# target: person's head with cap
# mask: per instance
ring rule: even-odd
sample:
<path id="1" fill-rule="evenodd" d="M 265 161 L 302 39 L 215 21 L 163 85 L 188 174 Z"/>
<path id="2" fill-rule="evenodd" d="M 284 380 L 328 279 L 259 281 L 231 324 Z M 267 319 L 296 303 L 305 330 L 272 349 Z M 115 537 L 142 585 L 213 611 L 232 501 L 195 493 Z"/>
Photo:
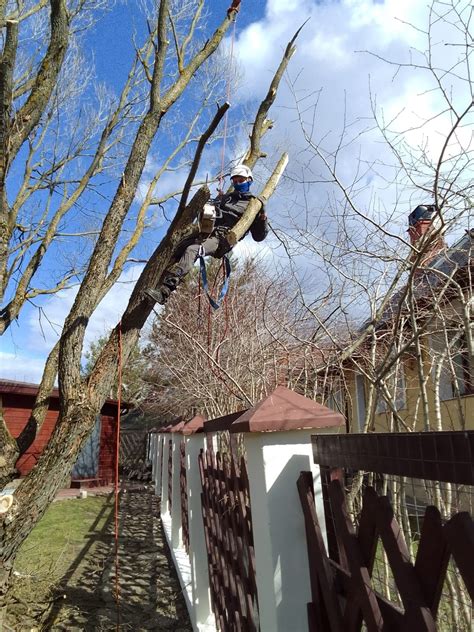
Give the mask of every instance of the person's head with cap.
<path id="1" fill-rule="evenodd" d="M 248 192 L 253 181 L 253 178 L 251 169 L 245 165 L 239 164 L 234 167 L 231 172 L 230 176 L 234 189 L 239 192 L 242 193 Z"/>

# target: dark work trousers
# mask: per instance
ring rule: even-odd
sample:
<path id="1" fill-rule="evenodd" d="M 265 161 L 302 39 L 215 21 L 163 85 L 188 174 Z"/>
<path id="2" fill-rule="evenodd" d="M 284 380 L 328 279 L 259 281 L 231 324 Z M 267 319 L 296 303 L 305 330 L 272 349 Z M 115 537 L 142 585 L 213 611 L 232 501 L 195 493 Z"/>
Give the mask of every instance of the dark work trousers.
<path id="1" fill-rule="evenodd" d="M 177 276 L 183 277 L 189 273 L 193 267 L 199 253 L 199 248 L 203 247 L 205 256 L 214 254 L 217 250 L 220 242 L 219 237 L 215 235 L 211 235 L 201 244 L 193 244 L 187 247 L 182 256 L 177 263 L 175 268 Z"/>

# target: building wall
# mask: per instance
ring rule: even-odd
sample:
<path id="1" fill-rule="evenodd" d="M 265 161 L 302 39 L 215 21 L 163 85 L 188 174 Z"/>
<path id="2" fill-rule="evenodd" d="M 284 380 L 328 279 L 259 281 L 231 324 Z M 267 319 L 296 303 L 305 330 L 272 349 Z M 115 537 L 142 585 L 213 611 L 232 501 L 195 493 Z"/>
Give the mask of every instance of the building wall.
<path id="1" fill-rule="evenodd" d="M 109 481 L 113 481 L 115 469 L 115 457 L 116 421 L 115 417 L 111 416 L 102 415 L 102 419 L 100 439 L 99 478 Z"/>
<path id="2" fill-rule="evenodd" d="M 3 411 L 4 418 L 8 428 L 14 438 L 18 437 L 28 421 L 34 402 L 34 397 L 30 396 L 19 396 L 11 394 L 4 394 L 2 397 Z M 33 443 L 26 452 L 19 460 L 17 466 L 19 471 L 22 476 L 26 475 L 35 465 L 51 435 L 57 420 L 58 414 L 58 408 L 53 402 L 48 411 L 44 422 L 38 435 Z"/>
<path id="3" fill-rule="evenodd" d="M 435 411 L 435 396 L 432 381 L 428 380 L 427 388 L 428 400 L 428 405 L 430 413 L 430 425 L 429 430 L 474 430 L 474 394 L 463 395 L 459 401 L 455 398 L 440 401 L 441 427 L 438 427 Z M 406 394 L 406 405 L 397 411 L 401 418 L 406 422 L 407 426 L 415 431 L 425 431 L 421 401 L 418 374 L 413 362 L 404 364 Z M 360 432 L 362 429 L 359 422 L 360 411 L 359 406 L 360 385 L 356 388 L 356 376 L 348 371 L 345 376 L 347 387 L 346 392 L 348 417 L 351 432 Z M 380 432 L 387 432 L 391 430 L 389 413 L 379 412 L 374 415 L 374 430 Z M 365 382 L 364 389 L 365 403 L 368 399 L 368 386 Z M 464 428 L 462 419 L 466 423 Z M 405 430 L 401 427 L 400 432 Z"/>
<path id="4" fill-rule="evenodd" d="M 14 438 L 18 437 L 28 421 L 35 397 L 30 395 L 10 393 L 2 393 L 0 397 L 0 404 L 3 408 L 3 415 L 8 428 Z M 28 474 L 35 465 L 50 438 L 55 426 L 59 412 L 58 399 L 52 398 L 45 420 L 37 437 L 25 454 L 18 461 L 17 467 L 22 477 Z M 101 418 L 99 464 L 98 477 L 106 482 L 110 482 L 114 479 L 115 437 L 115 416 L 102 414 Z"/>

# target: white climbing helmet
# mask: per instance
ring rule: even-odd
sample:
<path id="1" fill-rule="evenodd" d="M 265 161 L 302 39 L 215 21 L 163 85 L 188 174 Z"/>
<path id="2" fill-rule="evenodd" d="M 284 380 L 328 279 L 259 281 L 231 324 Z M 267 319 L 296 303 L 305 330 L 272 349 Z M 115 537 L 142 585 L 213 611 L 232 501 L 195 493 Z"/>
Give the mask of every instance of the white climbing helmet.
<path id="1" fill-rule="evenodd" d="M 231 180 L 234 176 L 241 176 L 252 179 L 253 181 L 253 177 L 252 172 L 250 168 L 243 164 L 237 164 L 231 171 L 230 176 Z"/>

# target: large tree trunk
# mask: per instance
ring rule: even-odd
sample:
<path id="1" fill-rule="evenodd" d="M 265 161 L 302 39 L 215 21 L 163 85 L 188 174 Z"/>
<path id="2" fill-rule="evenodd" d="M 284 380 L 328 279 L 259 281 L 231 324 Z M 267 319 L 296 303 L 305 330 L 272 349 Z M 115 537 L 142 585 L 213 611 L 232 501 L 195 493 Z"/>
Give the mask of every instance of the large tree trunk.
<path id="1" fill-rule="evenodd" d="M 2 447 L 0 454 L 0 491 L 14 476 L 16 472 L 14 465 L 18 456 L 18 448 L 15 440 L 8 431 L 3 418 L 3 412 L 0 406 L 0 444 Z"/>
<path id="2" fill-rule="evenodd" d="M 11 576 L 13 568 L 13 559 L 0 559 L 0 630 L 4 630 L 4 622 L 6 611 L 6 598 L 11 579 Z M 1 536 L 1 526 L 0 524 L 0 538 Z"/>
<path id="3" fill-rule="evenodd" d="M 88 436 L 116 378 L 119 357 L 124 364 L 138 340 L 141 330 L 154 307 L 143 293 L 146 288 L 155 286 L 172 260 L 177 246 L 189 232 L 191 223 L 210 196 L 209 188 L 203 186 L 186 205 L 186 192 L 166 235 L 149 260 L 136 284 L 122 318 L 102 350 L 87 381 L 81 377 L 81 358 L 85 331 L 90 317 L 100 301 L 110 262 L 128 210 L 136 191 L 149 149 L 162 117 L 176 101 L 199 66 L 213 53 L 232 21 L 228 17 L 185 68 L 175 84 L 160 98 L 159 83 L 151 88 L 150 109 L 145 117 L 134 141 L 124 174 L 102 226 L 101 234 L 90 260 L 89 267 L 65 324 L 59 344 L 58 367 L 60 398 L 60 412 L 53 434 L 36 466 L 20 484 L 15 492 L 13 506 L 0 520 L 0 586 L 4 593 L 8 585 L 12 565 L 19 547 L 42 516 L 60 488 L 67 480 L 77 456 Z M 35 430 L 42 422 L 46 411 L 47 387 L 41 390 L 41 401 L 33 425 Z M 163 61 L 161 49 L 165 40 L 161 32 L 154 71 L 159 74 Z M 161 1 L 159 23 L 163 28 L 167 20 L 166 1 Z M 258 130 L 257 141 L 268 128 L 261 115 L 255 125 Z M 255 214 L 258 209 L 256 205 L 250 205 L 242 220 L 245 226 L 250 220 L 250 213 Z M 273 178 L 264 193 L 269 197 L 273 191 L 277 179 Z M 55 371 L 48 374 L 45 384 L 51 386 Z M 22 448 L 28 442 L 26 437 L 21 437 Z M 280 162 L 278 175 L 284 168 Z M 218 116 L 210 126 L 217 124 Z"/>

